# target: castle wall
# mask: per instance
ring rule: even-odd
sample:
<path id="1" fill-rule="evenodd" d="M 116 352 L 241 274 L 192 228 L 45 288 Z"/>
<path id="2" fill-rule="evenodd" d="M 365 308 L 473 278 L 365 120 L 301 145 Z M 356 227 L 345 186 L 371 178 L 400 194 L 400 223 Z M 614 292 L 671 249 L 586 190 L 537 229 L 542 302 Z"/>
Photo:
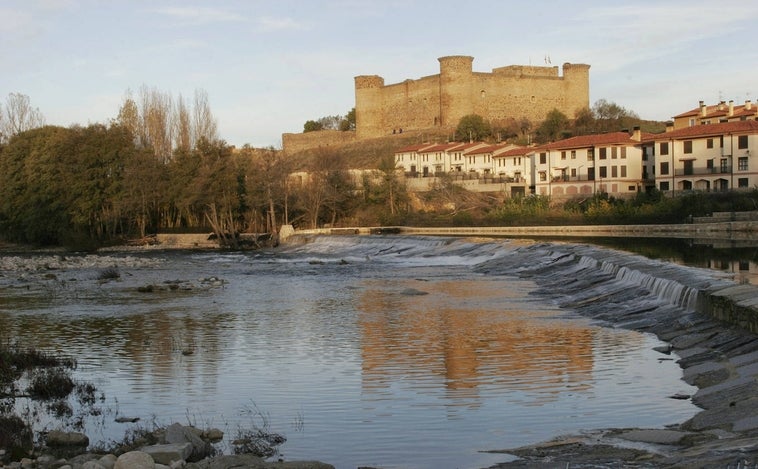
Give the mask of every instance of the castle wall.
<path id="1" fill-rule="evenodd" d="M 382 78 L 376 75 L 356 77 L 356 132 L 359 139 L 376 137 L 389 134 L 401 128 L 405 130 L 438 128 L 454 128 L 462 116 L 475 113 L 496 124 L 525 117 L 535 123 L 541 122 L 549 111 L 555 108 L 572 118 L 579 109 L 589 106 L 589 64 L 563 64 L 563 76 L 559 76 L 559 68 L 555 66 L 546 67 L 515 65 L 496 68 L 490 73 L 472 71 L 473 57 L 465 56 L 440 57 L 440 74 L 385 86 Z"/>
<path id="2" fill-rule="evenodd" d="M 354 142 L 356 139 L 356 133 L 351 131 L 325 130 L 302 133 L 286 133 L 282 134 L 282 144 L 284 152 L 290 154 L 309 149 L 327 146 L 336 146 Z"/>

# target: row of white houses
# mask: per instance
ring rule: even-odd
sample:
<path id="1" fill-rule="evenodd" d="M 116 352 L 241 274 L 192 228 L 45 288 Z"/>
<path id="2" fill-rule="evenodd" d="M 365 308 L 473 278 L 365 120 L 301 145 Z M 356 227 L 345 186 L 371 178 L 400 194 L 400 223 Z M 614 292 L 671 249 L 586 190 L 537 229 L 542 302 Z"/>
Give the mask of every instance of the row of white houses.
<path id="1" fill-rule="evenodd" d="M 523 147 L 505 144 L 461 143 L 415 145 L 402 148 L 395 152 L 396 167 L 403 171 L 416 190 L 432 186 L 430 179 L 445 175 L 468 188 L 478 190 L 471 181 L 481 182 L 479 190 L 501 190 L 513 195 L 531 193 L 559 198 L 568 198 L 600 192 L 619 197 L 628 197 L 653 187 L 672 195 L 682 191 L 707 191 L 746 190 L 758 187 L 758 122 L 754 116 L 743 116 L 736 120 L 721 119 L 719 123 L 698 122 L 676 129 L 672 124 L 665 133 L 655 134 L 642 133 L 637 127 L 633 131 L 578 136 L 539 146 Z"/>

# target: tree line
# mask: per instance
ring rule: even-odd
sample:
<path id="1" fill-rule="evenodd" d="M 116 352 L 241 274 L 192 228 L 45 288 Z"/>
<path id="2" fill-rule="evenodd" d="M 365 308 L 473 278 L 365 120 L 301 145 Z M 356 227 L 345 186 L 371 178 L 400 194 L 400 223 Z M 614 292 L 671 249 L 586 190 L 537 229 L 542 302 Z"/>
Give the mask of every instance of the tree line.
<path id="1" fill-rule="evenodd" d="M 659 122 L 643 121 L 635 112 L 601 98 L 590 108 L 579 109 L 571 119 L 558 109 L 551 110 L 541 122 L 536 124 L 524 117 L 491 122 L 476 114 L 465 116 L 460 120 L 455 133 L 455 140 L 460 141 L 483 141 L 487 140 L 510 141 L 520 144 L 536 143 L 540 144 L 580 135 L 594 134 L 631 129 L 635 126 L 641 126 L 643 131 L 652 132 L 662 132 L 665 128 L 665 124 Z"/>
<path id="2" fill-rule="evenodd" d="M 191 103 L 158 90 L 143 88 L 134 96 L 128 93 L 116 117 L 108 123 L 66 127 L 46 125 L 41 117 L 9 132 L 0 143 L 0 234 L 6 241 L 44 245 L 63 245 L 79 248 L 91 248 L 132 238 L 141 238 L 159 231 L 213 231 L 231 246 L 235 246 L 237 233 L 276 233 L 280 225 L 293 223 L 303 227 L 314 227 L 358 216 L 375 217 L 364 221 L 378 223 L 376 216 L 394 211 L 400 202 L 392 161 L 374 178 L 358 181 L 348 171 L 347 162 L 337 154 L 325 151 L 306 162 L 296 163 L 273 148 L 233 147 L 217 137 L 216 124 L 205 93 L 199 90 Z"/>

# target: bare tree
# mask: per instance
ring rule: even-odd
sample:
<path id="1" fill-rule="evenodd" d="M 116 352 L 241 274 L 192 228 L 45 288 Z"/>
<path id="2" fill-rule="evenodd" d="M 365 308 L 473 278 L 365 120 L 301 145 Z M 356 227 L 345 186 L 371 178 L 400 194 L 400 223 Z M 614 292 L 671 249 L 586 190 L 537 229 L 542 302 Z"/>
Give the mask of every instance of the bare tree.
<path id="1" fill-rule="evenodd" d="M 170 94 L 162 92 L 156 89 L 149 89 L 144 85 L 140 91 L 142 125 L 146 133 L 148 146 L 153 149 L 154 156 L 165 163 L 171 160 L 172 152 L 172 147 L 173 141 L 172 134 L 173 130 L 171 117 L 172 111 L 172 99 Z"/>
<path id="2" fill-rule="evenodd" d="M 201 139 L 206 139 L 209 143 L 218 139 L 217 132 L 217 125 L 216 120 L 211 111 L 207 92 L 199 89 L 195 91 L 194 110 L 194 118 L 195 144 Z"/>
<path id="3" fill-rule="evenodd" d="M 0 139 L 6 140 L 19 133 L 45 125 L 45 120 L 38 108 L 32 107 L 28 96 L 18 93 L 10 93 L 6 99 L 5 109 L 0 108 Z"/>
<path id="4" fill-rule="evenodd" d="M 174 138 L 175 140 L 174 147 L 177 151 L 184 152 L 189 152 L 193 146 L 192 125 L 190 111 L 184 98 L 180 94 L 176 102 L 174 120 Z"/>
<path id="5" fill-rule="evenodd" d="M 139 111 L 136 103 L 132 97 L 130 89 L 127 92 L 117 118 L 116 120 L 118 124 L 129 130 L 139 145 L 144 143 L 142 140 L 143 136 L 141 130 Z"/>

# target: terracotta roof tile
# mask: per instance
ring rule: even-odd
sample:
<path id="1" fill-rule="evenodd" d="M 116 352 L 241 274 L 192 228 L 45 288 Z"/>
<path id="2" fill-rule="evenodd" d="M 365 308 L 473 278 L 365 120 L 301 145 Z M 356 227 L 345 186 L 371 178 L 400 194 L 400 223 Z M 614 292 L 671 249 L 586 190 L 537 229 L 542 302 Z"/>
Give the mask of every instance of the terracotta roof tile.
<path id="1" fill-rule="evenodd" d="M 539 146 L 537 150 L 564 150 L 580 148 L 584 148 L 601 145 L 635 145 L 641 142 L 633 140 L 628 132 L 613 132 L 611 133 L 585 135 L 573 137 Z"/>
<path id="2" fill-rule="evenodd" d="M 735 121 L 724 123 L 697 125 L 683 128 L 659 134 L 654 134 L 642 139 L 646 142 L 674 139 L 683 139 L 724 135 L 733 134 L 739 134 L 758 133 L 758 121 L 754 120 L 747 120 L 743 121 Z"/>
<path id="3" fill-rule="evenodd" d="M 403 147 L 399 149 L 394 152 L 395 154 L 400 153 L 416 152 L 427 147 L 432 146 L 432 144 L 416 144 Z"/>

